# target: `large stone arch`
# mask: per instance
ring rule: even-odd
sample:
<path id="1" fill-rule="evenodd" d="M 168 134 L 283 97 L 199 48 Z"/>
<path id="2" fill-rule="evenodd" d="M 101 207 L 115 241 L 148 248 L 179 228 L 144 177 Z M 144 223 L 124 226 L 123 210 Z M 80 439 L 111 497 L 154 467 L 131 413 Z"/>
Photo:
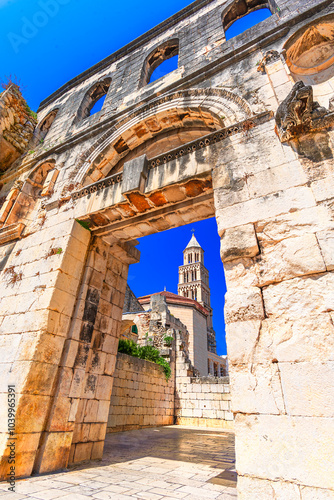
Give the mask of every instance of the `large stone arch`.
<path id="1" fill-rule="evenodd" d="M 203 129 L 203 135 L 209 132 L 244 120 L 252 116 L 252 110 L 247 101 L 235 93 L 223 88 L 212 88 L 208 89 L 192 89 L 168 94 L 154 100 L 148 105 L 143 106 L 118 122 L 116 127 L 108 131 L 101 137 L 82 155 L 77 174 L 74 182 L 79 184 L 86 185 L 105 177 L 118 162 L 134 149 L 150 139 L 155 138 L 164 131 L 183 130 L 199 127 Z"/>

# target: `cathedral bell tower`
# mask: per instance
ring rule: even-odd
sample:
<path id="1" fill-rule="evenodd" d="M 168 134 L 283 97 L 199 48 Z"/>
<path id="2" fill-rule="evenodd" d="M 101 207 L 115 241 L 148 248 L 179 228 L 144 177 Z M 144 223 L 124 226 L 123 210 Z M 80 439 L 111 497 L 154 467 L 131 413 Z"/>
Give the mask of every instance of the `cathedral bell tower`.
<path id="1" fill-rule="evenodd" d="M 204 265 L 204 251 L 198 242 L 194 234 L 194 229 L 192 236 L 188 244 L 183 252 L 183 265 L 179 267 L 179 272 L 178 295 L 192 299 L 197 301 L 208 310 L 209 314 L 207 320 L 208 351 L 216 353 L 216 346 L 215 333 L 212 324 L 212 311 L 210 303 L 210 298 L 209 275 L 208 271 Z"/>

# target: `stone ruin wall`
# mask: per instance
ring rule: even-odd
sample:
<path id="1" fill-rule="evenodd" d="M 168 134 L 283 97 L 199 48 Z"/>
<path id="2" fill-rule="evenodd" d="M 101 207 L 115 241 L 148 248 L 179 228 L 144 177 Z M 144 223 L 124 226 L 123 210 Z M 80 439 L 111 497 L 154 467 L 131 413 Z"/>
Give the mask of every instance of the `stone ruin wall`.
<path id="1" fill-rule="evenodd" d="M 29 144 L 33 136 L 37 121 L 21 94 L 19 89 L 14 83 L 0 93 L 0 172 L 3 172 L 11 166 L 22 154 L 27 152 Z"/>
<path id="2" fill-rule="evenodd" d="M 231 397 L 228 377 L 192 377 L 193 370 L 184 352 L 180 347 L 182 342 L 181 336 L 178 332 L 170 354 L 172 373 L 170 378 L 167 382 L 162 368 L 151 362 L 118 352 L 110 404 L 107 432 L 117 432 L 147 427 L 166 425 L 189 425 L 199 427 L 213 427 L 221 429 L 233 429 L 233 414 L 231 410 Z"/>
<path id="3" fill-rule="evenodd" d="M 229 377 L 188 377 L 176 383 L 175 408 L 175 423 L 179 425 L 188 425 L 202 427 L 213 427 L 221 429 L 234 429 L 233 418 L 233 414 L 231 410 L 231 395 L 229 381 Z"/>
<path id="4" fill-rule="evenodd" d="M 7 197 L 0 211 L 1 276 L 0 328 L 1 332 L 1 475 L 5 478 L 8 470 L 7 384 L 16 385 L 17 476 L 52 471 L 81 460 L 101 457 L 109 409 L 128 267 L 140 257 L 131 241 L 142 236 L 215 215 L 221 240 L 221 252 L 228 288 L 225 311 L 232 400 L 235 423 L 239 499 L 252 500 L 272 498 L 297 500 L 326 499 L 333 497 L 333 381 L 333 209 L 334 187 L 332 98 L 334 93 L 332 67 L 325 62 L 305 76 L 299 48 L 308 47 L 312 27 L 323 33 L 323 23 L 332 27 L 333 8 L 332 1 L 278 1 L 274 15 L 235 38 L 226 42 L 221 18 L 231 2 L 202 0 L 188 8 L 57 91 L 40 106 L 37 133 L 50 113 L 57 114 L 42 143 L 3 174 L 1 195 Z M 152 84 L 141 86 L 144 64 L 156 47 L 170 43 L 179 37 L 179 69 Z M 92 116 L 84 116 L 82 104 L 89 101 L 92 87 L 106 78 L 112 78 L 103 110 Z M 296 80 L 304 81 L 314 89 L 299 87 L 293 87 Z M 88 440 L 79 430 L 89 424 Z"/>
<path id="5" fill-rule="evenodd" d="M 151 362 L 120 353 L 118 353 L 116 366 L 107 427 L 107 432 L 116 432 L 134 429 L 174 424 L 174 389 L 175 379 L 173 374 L 167 382 L 161 367 Z"/>

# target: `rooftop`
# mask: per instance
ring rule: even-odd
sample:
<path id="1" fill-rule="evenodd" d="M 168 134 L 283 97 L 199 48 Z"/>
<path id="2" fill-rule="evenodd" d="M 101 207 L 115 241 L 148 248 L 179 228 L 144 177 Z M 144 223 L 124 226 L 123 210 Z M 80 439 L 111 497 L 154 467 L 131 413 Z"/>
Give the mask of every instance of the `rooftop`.
<path id="1" fill-rule="evenodd" d="M 139 304 L 145 304 L 149 303 L 152 295 L 160 295 L 165 296 L 167 304 L 175 304 L 189 306 L 195 308 L 203 314 L 207 316 L 209 313 L 207 309 L 195 300 L 188 298 L 166 291 L 162 291 L 157 293 L 144 296 L 138 298 Z"/>
<path id="2" fill-rule="evenodd" d="M 202 248 L 198 242 L 194 234 L 195 233 L 193 233 L 191 238 L 188 244 L 185 249 L 185 250 L 189 248 Z"/>

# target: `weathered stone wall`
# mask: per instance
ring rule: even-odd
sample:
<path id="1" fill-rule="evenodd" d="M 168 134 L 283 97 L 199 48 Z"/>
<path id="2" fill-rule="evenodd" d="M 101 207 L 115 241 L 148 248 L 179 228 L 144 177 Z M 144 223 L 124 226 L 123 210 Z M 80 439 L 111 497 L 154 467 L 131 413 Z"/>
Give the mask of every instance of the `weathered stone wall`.
<path id="1" fill-rule="evenodd" d="M 107 428 L 107 432 L 115 432 L 152 426 L 171 425 L 174 423 L 174 375 L 167 382 L 162 367 L 154 363 L 120 353 L 118 353 L 112 393 L 110 401 L 110 407 Z"/>
<path id="2" fill-rule="evenodd" d="M 319 153 L 320 143 L 309 137 L 304 151 L 313 161 L 298 155 L 300 140 L 295 140 L 292 145 L 280 144 L 275 138 L 275 131 L 264 125 L 252 133 L 252 143 L 241 144 L 238 140 L 232 139 L 230 148 L 225 149 L 221 164 L 214 173 L 215 194 L 218 226 L 221 237 L 221 256 L 224 263 L 227 288 L 225 313 L 233 411 L 235 415 L 237 470 L 239 474 L 238 486 L 241 499 L 265 498 L 269 491 L 274 491 L 278 498 L 297 498 L 301 491 L 305 499 L 312 493 L 317 498 L 326 498 L 326 489 L 332 490 L 334 473 L 330 464 L 333 453 L 333 441 L 324 437 L 333 433 L 333 325 L 331 316 L 333 308 L 331 248 L 333 226 L 332 205 L 334 191 L 329 188 L 328 170 L 333 172 L 333 159 Z M 239 182 L 240 189 L 233 192 L 233 203 L 226 187 Z M 318 471 L 308 467 L 320 457 L 324 464 Z M 329 131 L 327 137 L 333 144 L 333 132 Z M 273 449 L 278 459 L 272 464 Z M 271 479 L 274 483 L 263 482 L 264 478 Z"/>
<path id="3" fill-rule="evenodd" d="M 129 286 L 130 285 L 127 285 L 125 295 L 123 310 L 123 312 L 133 312 L 144 311 L 144 310 L 140 303 L 139 303 L 137 298 L 132 291 Z"/>
<path id="4" fill-rule="evenodd" d="M 183 345 L 182 336 L 177 334 L 175 353 L 176 357 L 175 368 L 175 423 L 182 425 L 187 425 L 233 429 L 233 414 L 231 411 L 231 397 L 228 377 L 193 377 L 193 367 L 186 351 L 182 347 Z"/>
<path id="5" fill-rule="evenodd" d="M 176 424 L 183 425 L 190 425 L 202 427 L 217 427 L 227 429 L 233 429 L 233 414 L 231 410 L 231 398 L 229 382 L 229 378 L 205 377 L 194 378 L 194 377 L 183 378 L 182 382 L 176 381 L 175 408 Z"/>
<path id="6" fill-rule="evenodd" d="M 17 86 L 13 83 L 9 88 L 0 93 L 0 172 L 4 171 L 11 166 L 13 162 L 21 156 L 27 150 L 29 143 L 32 138 L 37 121 L 33 115 Z"/>

